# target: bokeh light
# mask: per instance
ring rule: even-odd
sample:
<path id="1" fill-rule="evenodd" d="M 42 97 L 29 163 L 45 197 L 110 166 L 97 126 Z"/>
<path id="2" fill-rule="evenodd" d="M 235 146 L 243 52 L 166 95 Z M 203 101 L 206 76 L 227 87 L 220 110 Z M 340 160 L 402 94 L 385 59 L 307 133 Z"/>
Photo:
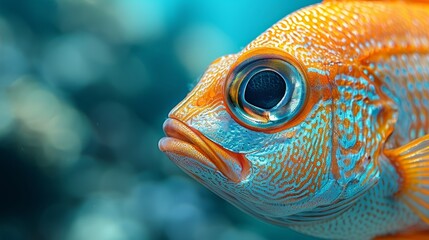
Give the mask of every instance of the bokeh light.
<path id="1" fill-rule="evenodd" d="M 236 239 L 260 240 L 269 239 L 313 239 L 287 229 L 261 222 L 242 212 L 204 188 L 181 171 L 158 150 L 157 142 L 163 136 L 162 124 L 171 108 L 182 99 L 212 61 L 223 55 L 237 52 L 271 25 L 294 10 L 316 2 L 311 0 L 290 2 L 245 0 L 228 1 L 172 0 L 0 0 L 0 239 L 17 240 L 25 239 L 108 240 L 170 239 L 174 240 L 211 239 L 231 240 Z"/>

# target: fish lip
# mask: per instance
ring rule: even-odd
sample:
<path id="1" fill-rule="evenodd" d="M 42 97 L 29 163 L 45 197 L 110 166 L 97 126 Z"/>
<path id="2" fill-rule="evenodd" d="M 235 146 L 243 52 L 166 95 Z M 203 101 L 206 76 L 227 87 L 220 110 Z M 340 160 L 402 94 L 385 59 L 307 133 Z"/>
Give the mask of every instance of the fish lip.
<path id="1" fill-rule="evenodd" d="M 159 149 L 163 152 L 168 153 L 168 152 L 183 156 L 189 157 L 199 162 L 207 167 L 217 170 L 217 168 L 207 155 L 202 153 L 204 152 L 193 143 L 192 139 L 199 139 L 199 136 L 193 131 L 180 121 L 173 119 L 167 119 L 163 125 L 163 129 L 166 137 L 161 138 L 158 144 Z"/>
<path id="2" fill-rule="evenodd" d="M 210 140 L 198 131 L 179 120 L 174 118 L 168 118 L 163 125 L 163 129 L 167 137 L 162 138 L 159 142 L 159 149 L 164 152 L 171 153 L 191 158 L 210 168 L 220 172 L 231 181 L 236 182 L 242 181 L 249 173 L 250 169 L 248 161 L 243 154 L 232 152 L 226 149 Z"/>

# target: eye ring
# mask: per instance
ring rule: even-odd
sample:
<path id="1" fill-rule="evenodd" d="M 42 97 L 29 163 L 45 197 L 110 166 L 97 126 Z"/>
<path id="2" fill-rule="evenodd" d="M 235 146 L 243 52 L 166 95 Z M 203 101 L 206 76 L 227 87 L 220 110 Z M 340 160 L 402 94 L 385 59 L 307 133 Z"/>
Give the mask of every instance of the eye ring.
<path id="1" fill-rule="evenodd" d="M 230 110 L 240 121 L 249 126 L 264 129 L 271 129 L 283 125 L 295 117 L 300 111 L 305 103 L 307 91 L 304 76 L 299 69 L 290 63 L 280 58 L 273 56 L 262 56 L 244 62 L 235 69 L 230 76 L 227 87 L 227 101 Z M 284 92 L 282 96 L 276 95 L 281 91 L 272 86 L 262 91 L 258 89 L 249 92 L 259 91 L 260 92 L 255 101 L 245 97 L 248 92 L 249 81 L 253 86 L 256 82 L 265 85 L 274 83 L 275 86 L 281 88 L 284 84 Z M 261 100 L 262 94 L 266 94 L 268 90 L 276 92 L 275 97 L 268 101 Z M 264 75 L 269 77 L 261 80 L 259 75 Z M 254 80 L 257 75 L 258 80 Z M 270 80 L 270 83 L 265 82 Z"/>

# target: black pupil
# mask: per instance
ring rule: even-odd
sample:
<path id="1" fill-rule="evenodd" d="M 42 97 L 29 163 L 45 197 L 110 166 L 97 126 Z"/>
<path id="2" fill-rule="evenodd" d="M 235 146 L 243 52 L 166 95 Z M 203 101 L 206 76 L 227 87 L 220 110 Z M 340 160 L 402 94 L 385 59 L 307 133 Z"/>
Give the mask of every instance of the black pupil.
<path id="1" fill-rule="evenodd" d="M 286 90 L 286 84 L 284 79 L 280 75 L 272 71 L 266 70 L 257 73 L 250 79 L 246 87 L 245 92 L 245 99 L 248 103 L 260 108 L 268 110 L 277 105 L 281 100 L 285 94 Z"/>

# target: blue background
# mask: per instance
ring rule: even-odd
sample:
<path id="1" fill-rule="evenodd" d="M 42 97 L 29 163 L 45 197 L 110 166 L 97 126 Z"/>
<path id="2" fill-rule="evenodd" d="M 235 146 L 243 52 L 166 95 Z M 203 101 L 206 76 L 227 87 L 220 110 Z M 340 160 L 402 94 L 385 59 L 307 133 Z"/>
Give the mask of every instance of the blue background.
<path id="1" fill-rule="evenodd" d="M 266 29 L 289 13 L 316 1 L 237 0 L 233 1 L 164 0 L 0 0 L 0 239 L 55 239 L 78 240 L 172 239 L 176 240 L 205 239 L 243 239 L 252 240 L 275 239 L 312 239 L 287 229 L 269 225 L 243 213 L 207 190 L 182 172 L 157 149 L 157 142 L 163 135 L 161 126 L 171 108 L 183 98 L 211 61 L 222 55 L 237 52 Z"/>

